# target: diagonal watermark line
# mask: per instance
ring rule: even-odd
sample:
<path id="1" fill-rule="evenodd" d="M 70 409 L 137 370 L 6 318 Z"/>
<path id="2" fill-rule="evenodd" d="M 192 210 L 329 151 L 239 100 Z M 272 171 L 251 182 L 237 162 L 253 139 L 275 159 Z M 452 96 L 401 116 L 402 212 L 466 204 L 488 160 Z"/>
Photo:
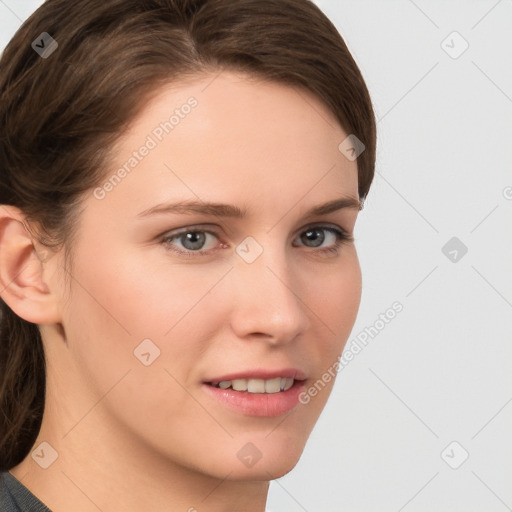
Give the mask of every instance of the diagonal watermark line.
<path id="1" fill-rule="evenodd" d="M 187 188 L 197 199 L 199 201 L 204 204 L 204 201 L 199 197 L 197 193 L 192 190 L 189 185 L 187 185 L 183 179 L 176 174 L 176 173 L 168 164 L 164 163 L 164 167 L 165 167 Z M 212 214 L 220 220 L 221 224 L 224 220 L 219 214 L 215 213 Z"/>
<path id="2" fill-rule="evenodd" d="M 63 266 L 62 267 L 77 284 L 96 302 L 114 321 L 118 323 L 121 328 L 123 328 L 131 337 L 131 333 L 112 315 L 108 309 L 103 306 L 82 284 Z"/>
<path id="3" fill-rule="evenodd" d="M 0 290 L 0 294 L 2 294 L 17 278 L 25 269 L 28 265 L 30 263 L 26 263 L 23 267 L 14 277 L 4 288 Z M 10 214 L 9 210 L 4 206 L 4 205 L 0 205 L 0 208 L 5 211 L 9 216 Z M 24 222 L 25 228 L 28 231 L 26 224 Z M 0 0 L 1 3 L 2 0 Z"/>
<path id="4" fill-rule="evenodd" d="M 387 388 L 405 407 L 424 425 L 436 438 L 440 438 L 439 437 L 416 413 L 416 412 L 403 401 L 385 382 L 370 368 L 367 369 Z"/>
<path id="5" fill-rule="evenodd" d="M 499 295 L 508 305 L 512 307 L 512 303 L 507 300 L 488 280 L 472 265 L 471 266 L 476 273 L 479 274 L 482 279 Z"/>
<path id="6" fill-rule="evenodd" d="M 219 282 L 225 278 L 227 274 L 232 271 L 234 267 L 231 267 L 215 284 L 211 286 L 209 290 L 205 292 L 203 296 L 179 318 L 177 322 L 163 335 L 167 336 L 172 329 L 187 315 L 193 309 L 210 293 L 213 288 L 219 284 Z"/>
<path id="7" fill-rule="evenodd" d="M 296 201 L 294 205 L 291 206 L 287 212 L 283 215 L 281 217 L 267 232 L 268 233 L 287 215 L 302 199 L 312 191 L 314 187 L 327 176 L 336 165 L 337 164 L 333 164 L 325 174 L 307 191 Z"/>
<path id="8" fill-rule="evenodd" d="M 17 15 L 9 6 L 9 5 L 6 4 L 4 0 L 0 0 L 0 3 L 4 5 L 15 17 L 23 23 L 25 21 Z"/>
<path id="9" fill-rule="evenodd" d="M 389 187 L 393 189 L 397 195 L 398 195 L 417 213 L 435 232 L 439 234 L 439 232 L 431 222 L 416 208 L 385 178 L 380 171 L 376 171 L 382 179 L 387 183 Z"/>
<path id="10" fill-rule="evenodd" d="M 189 390 L 180 383 L 168 370 L 164 368 L 164 369 L 187 394 L 199 405 L 231 438 L 233 438 L 233 435 L 214 417 L 203 405 L 199 400 L 191 394 Z"/>
<path id="11" fill-rule="evenodd" d="M 61 471 L 75 487 L 92 503 L 96 508 L 102 512 L 104 511 L 93 501 L 92 500 L 78 485 L 63 471 Z"/>
<path id="12" fill-rule="evenodd" d="M 229 476 L 234 470 L 231 470 L 216 486 L 215 484 L 214 488 L 200 501 L 203 502 L 219 487 L 222 483 L 226 481 Z M 193 509 L 189 509 L 190 511 Z M 193 510 L 195 510 L 194 508 Z"/>
<path id="13" fill-rule="evenodd" d="M 223 71 L 224 70 L 220 70 L 212 79 L 201 91 L 202 92 L 203 92 L 218 78 Z"/>
<path id="14" fill-rule="evenodd" d="M 499 497 L 496 493 L 496 492 L 491 489 L 475 472 L 473 469 L 472 472 L 479 481 L 496 497 L 509 511 L 512 511 L 512 509 L 508 504 L 504 502 L 504 500 Z"/>
<path id="15" fill-rule="evenodd" d="M 495 7 L 503 0 L 498 0 L 495 5 L 490 8 L 471 28 L 472 31 L 481 21 L 482 21 L 489 15 L 491 11 L 495 9 Z"/>
<path id="16" fill-rule="evenodd" d="M 413 4 L 431 23 L 437 28 L 439 29 L 439 26 L 423 11 L 413 0 L 409 0 L 409 2 Z"/>
<path id="17" fill-rule="evenodd" d="M 315 315 L 330 332 L 335 336 L 336 334 L 313 310 L 305 303 L 302 300 L 294 291 L 290 288 L 273 272 L 271 268 L 267 266 L 267 267 L 273 274 L 276 278 L 280 280 L 282 284 L 288 288 L 299 301 Z"/>
<path id="18" fill-rule="evenodd" d="M 23 481 L 28 475 L 29 473 L 30 475 L 30 471 L 27 471 L 22 477 L 18 478 L 19 481 L 23 483 Z"/>
<path id="19" fill-rule="evenodd" d="M 405 507 L 419 495 L 438 475 L 439 473 L 438 471 L 430 480 L 409 499 L 397 512 L 401 512 Z"/>
<path id="20" fill-rule="evenodd" d="M 17 278 L 25 269 L 28 265 L 30 263 L 26 263 L 23 267 L 14 277 L 4 288 L 0 290 L 0 294 L 4 292 Z"/>
<path id="21" fill-rule="evenodd" d="M 10 214 L 9 210 L 5 207 L 7 205 L 0 205 L 0 208 L 5 211 L 9 216 Z M 2 0 L 0 0 L 1 3 Z"/>
<path id="22" fill-rule="evenodd" d="M 294 413 L 296 409 L 293 409 L 293 410 L 286 414 L 286 416 L 271 430 L 266 434 L 265 438 L 269 437 L 288 417 Z"/>
<path id="23" fill-rule="evenodd" d="M 378 122 L 382 121 L 407 95 L 426 78 L 426 76 L 432 72 L 435 67 L 439 64 L 439 61 L 438 61 L 405 93 L 401 98 L 378 119 Z"/>
<path id="24" fill-rule="evenodd" d="M 308 512 L 306 508 L 286 489 L 279 481 L 279 480 L 274 477 L 267 471 L 266 471 L 272 481 L 279 485 L 290 497 L 296 503 L 301 507 L 304 512 Z"/>
<path id="25" fill-rule="evenodd" d="M 472 440 L 486 428 L 503 410 L 511 401 L 512 403 L 512 398 L 511 398 L 482 426 L 473 436 L 471 439 Z"/>
<path id="26" fill-rule="evenodd" d="M 164 165 L 169 171 L 173 173 L 176 178 L 182 182 L 184 186 L 188 188 L 196 197 L 199 201 L 203 202 L 195 192 L 181 179 L 167 163 L 164 163 Z"/>
<path id="27" fill-rule="evenodd" d="M 109 390 L 105 392 L 101 398 L 96 402 L 82 418 L 61 438 L 64 439 L 85 417 L 111 392 L 111 390 L 121 382 L 131 370 L 130 368 Z"/>
<path id="28" fill-rule="evenodd" d="M 172 329 L 195 307 L 199 304 L 200 301 L 204 299 L 207 294 L 231 271 L 235 267 L 231 267 L 203 296 L 186 312 L 182 316 L 163 336 L 167 336 Z M 175 177 L 182 182 L 185 187 L 189 189 L 192 194 L 201 202 L 203 203 L 202 199 L 176 174 L 172 168 L 168 164 L 164 163 L 164 166 L 171 172 L 172 172 Z M 223 220 L 221 216 L 217 214 L 214 215 L 221 221 Z"/>
<path id="29" fill-rule="evenodd" d="M 499 206 L 500 205 L 496 205 L 478 224 L 470 231 L 470 235 L 471 234 L 487 219 Z"/>
<path id="30" fill-rule="evenodd" d="M 472 60 L 472 64 L 492 83 L 512 104 L 512 98 L 505 93 L 489 76 Z"/>
<path id="31" fill-rule="evenodd" d="M 405 296 L 407 297 L 413 293 L 431 274 L 439 267 L 436 265 L 416 286 Z"/>

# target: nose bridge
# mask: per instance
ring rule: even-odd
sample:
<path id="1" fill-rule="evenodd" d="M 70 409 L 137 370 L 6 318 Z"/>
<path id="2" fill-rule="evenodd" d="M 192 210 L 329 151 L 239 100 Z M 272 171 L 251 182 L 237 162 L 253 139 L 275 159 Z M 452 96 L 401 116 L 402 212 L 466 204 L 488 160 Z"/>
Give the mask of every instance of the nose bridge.
<path id="1" fill-rule="evenodd" d="M 236 322 L 239 328 L 249 333 L 249 331 L 261 333 L 285 340 L 293 338 L 301 331 L 307 328 L 309 321 L 301 293 L 297 288 L 297 281 L 293 275 L 295 267 L 286 259 L 290 256 L 281 238 L 276 233 L 272 232 L 257 238 L 247 237 L 237 248 L 237 252 L 240 257 L 236 265 L 234 277 L 237 281 L 235 302 Z"/>

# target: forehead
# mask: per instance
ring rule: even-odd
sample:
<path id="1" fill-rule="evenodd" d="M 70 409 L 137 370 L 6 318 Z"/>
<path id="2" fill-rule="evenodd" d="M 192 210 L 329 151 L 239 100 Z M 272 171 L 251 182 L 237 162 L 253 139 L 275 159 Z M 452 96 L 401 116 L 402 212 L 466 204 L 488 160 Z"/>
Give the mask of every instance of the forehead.
<path id="1" fill-rule="evenodd" d="M 237 199 L 263 201 L 267 198 L 288 197 L 287 201 L 298 201 L 308 196 L 312 201 L 330 199 L 336 194 L 357 197 L 357 163 L 346 158 L 337 148 L 347 135 L 326 106 L 310 92 L 283 84 L 263 81 L 245 75 L 223 72 L 216 75 L 201 76 L 186 82 L 168 84 L 155 92 L 118 143 L 114 151 L 115 161 L 111 174 L 124 165 L 126 175 L 109 195 L 111 199 L 137 195 L 142 209 L 152 207 L 151 202 L 187 198 L 231 203 Z"/>

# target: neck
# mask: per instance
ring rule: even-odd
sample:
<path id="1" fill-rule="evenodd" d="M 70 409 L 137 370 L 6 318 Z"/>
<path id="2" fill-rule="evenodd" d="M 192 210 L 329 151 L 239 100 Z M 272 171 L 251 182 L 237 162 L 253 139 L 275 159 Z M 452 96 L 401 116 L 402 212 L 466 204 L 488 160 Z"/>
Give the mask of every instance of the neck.
<path id="1" fill-rule="evenodd" d="M 154 454 L 149 447 L 138 447 L 127 438 L 123 438 L 116 429 L 112 429 L 113 438 L 108 442 L 97 442 L 99 432 L 81 425 L 80 435 L 56 436 L 46 436 L 48 426 L 44 425 L 34 445 L 36 455 L 42 459 L 53 456 L 51 450 L 46 444 L 38 448 L 45 440 L 58 454 L 56 460 L 46 469 L 41 468 L 30 455 L 9 471 L 53 512 L 71 510 L 78 512 L 121 510 L 128 512 L 139 512 L 146 509 L 155 512 L 181 511 L 186 512 L 231 512 L 236 509 L 248 512 L 264 512 L 266 503 L 269 485 L 268 481 L 229 480 L 229 473 L 222 478 L 216 478 L 197 469 L 185 467 Z"/>

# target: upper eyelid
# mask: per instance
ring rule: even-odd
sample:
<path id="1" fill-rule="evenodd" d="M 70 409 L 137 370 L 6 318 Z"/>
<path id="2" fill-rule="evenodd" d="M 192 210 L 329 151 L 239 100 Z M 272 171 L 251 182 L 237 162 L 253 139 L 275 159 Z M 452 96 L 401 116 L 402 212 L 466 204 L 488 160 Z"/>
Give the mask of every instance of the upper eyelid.
<path id="1" fill-rule="evenodd" d="M 218 236 L 218 232 L 209 225 L 204 225 L 198 224 L 175 229 L 167 232 L 162 235 L 164 238 L 168 238 L 178 236 L 184 233 L 193 232 L 203 232 L 211 234 Z M 331 228 L 339 230 L 348 236 L 352 235 L 351 234 L 350 230 L 346 229 L 339 225 L 326 222 L 312 222 L 299 229 L 297 233 L 301 233 L 305 231 L 309 228 L 318 227 Z"/>
<path id="2" fill-rule="evenodd" d="M 305 232 L 310 228 L 322 228 L 326 231 L 328 231 L 337 238 L 336 244 L 343 243 L 351 243 L 355 242 L 354 233 L 338 225 L 331 225 L 328 223 L 314 223 L 314 222 L 299 229 L 294 238 L 300 234 Z M 170 231 L 159 237 L 161 243 L 170 243 L 169 239 L 177 239 L 184 234 L 191 232 L 203 232 L 212 235 L 220 241 L 217 243 L 226 243 L 221 240 L 219 234 L 212 230 L 200 225 L 192 225 L 171 231 Z M 217 251 L 218 247 L 213 249 L 209 249 L 192 252 L 199 254 L 203 252 Z M 189 252 L 186 248 L 183 252 Z"/>
<path id="3" fill-rule="evenodd" d="M 226 249 L 226 242 L 222 240 L 218 233 L 210 228 L 203 225 L 192 225 L 169 231 L 159 237 L 159 245 L 168 245 L 165 250 L 176 252 L 185 256 L 197 256 L 217 253 L 220 249 L 218 245 L 220 242 Z M 294 239 L 301 233 L 305 233 L 308 229 L 317 227 L 329 232 L 336 237 L 336 241 L 333 247 L 317 248 L 312 248 L 313 253 L 323 254 L 332 251 L 338 252 L 338 248 L 344 244 L 354 244 L 355 240 L 353 231 L 338 225 L 331 225 L 325 222 L 314 222 L 306 225 L 299 229 Z M 172 249 L 171 246 L 174 245 L 170 240 L 180 239 L 181 236 L 190 232 L 202 232 L 211 234 L 218 240 L 217 246 L 211 249 L 202 249 L 197 251 L 193 251 L 188 249 Z"/>

